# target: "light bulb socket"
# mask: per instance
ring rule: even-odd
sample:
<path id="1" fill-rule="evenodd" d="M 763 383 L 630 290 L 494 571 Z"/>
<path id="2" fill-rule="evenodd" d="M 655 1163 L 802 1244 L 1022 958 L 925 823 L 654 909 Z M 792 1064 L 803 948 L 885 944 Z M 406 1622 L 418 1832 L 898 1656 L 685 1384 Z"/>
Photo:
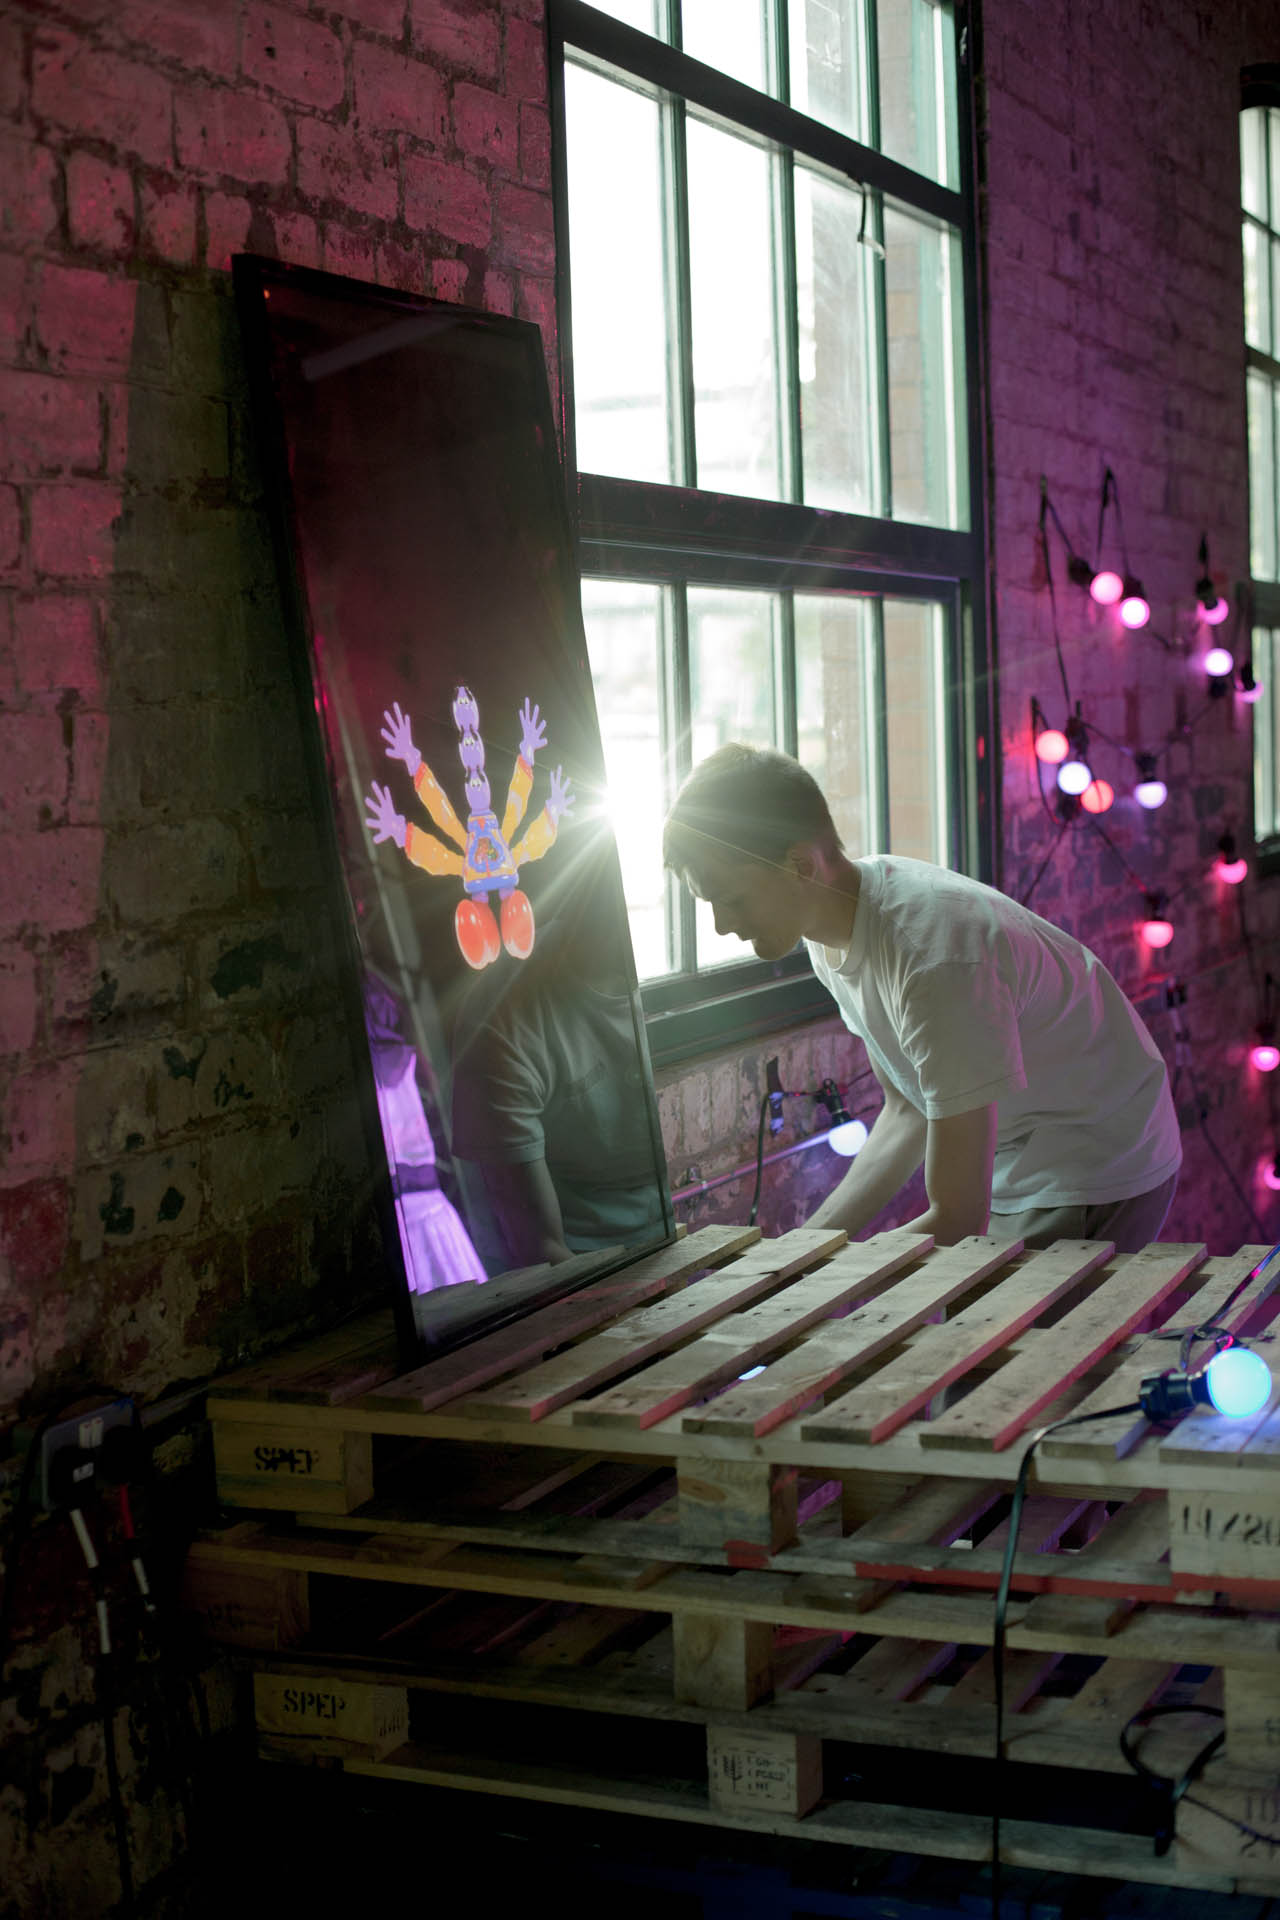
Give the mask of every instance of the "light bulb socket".
<path id="1" fill-rule="evenodd" d="M 827 1078 L 821 1084 L 815 1097 L 828 1108 L 831 1128 L 850 1124 L 851 1117 L 844 1106 L 841 1093 L 833 1079 Z"/>
<path id="2" fill-rule="evenodd" d="M 1146 781 L 1152 780 L 1156 777 L 1157 757 L 1154 753 L 1144 751 L 1135 753 L 1134 757 L 1136 770 L 1141 780 Z"/>
<path id="3" fill-rule="evenodd" d="M 1067 563 L 1067 572 L 1069 580 L 1087 591 L 1091 587 L 1095 571 L 1089 563 L 1074 553 L 1069 553 Z"/>

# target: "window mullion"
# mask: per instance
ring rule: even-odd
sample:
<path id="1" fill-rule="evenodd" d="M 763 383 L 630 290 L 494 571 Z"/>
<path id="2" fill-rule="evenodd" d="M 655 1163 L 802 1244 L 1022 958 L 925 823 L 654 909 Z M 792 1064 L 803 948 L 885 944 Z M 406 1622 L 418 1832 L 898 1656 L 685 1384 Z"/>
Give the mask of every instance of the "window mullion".
<path id="1" fill-rule="evenodd" d="M 794 758 L 799 758 L 798 741 L 794 596 L 790 591 L 784 591 L 776 596 L 774 619 L 775 647 L 775 709 L 778 725 L 776 737 L 783 750 Z"/>
<path id="2" fill-rule="evenodd" d="M 799 332 L 794 175 L 794 157 L 788 152 L 774 156 L 774 282 L 781 377 L 778 386 L 778 428 L 781 459 L 780 490 L 782 499 L 801 504 L 804 497 L 802 433 L 799 367 Z"/>
<path id="3" fill-rule="evenodd" d="M 868 773 L 867 813 L 872 828 L 870 852 L 889 851 L 889 749 L 883 599 L 877 594 L 871 608 L 872 633 L 866 659 L 868 681 L 864 709 L 866 717 L 865 756 Z"/>
<path id="4" fill-rule="evenodd" d="M 676 485 L 688 487 L 696 485 L 696 455 L 692 345 L 692 305 L 686 141 L 686 112 L 683 100 L 669 96 L 662 101 L 663 221 L 667 280 L 666 295 L 669 319 L 667 351 L 670 394 L 671 471 Z"/>
<path id="5" fill-rule="evenodd" d="M 677 581 L 669 590 L 669 616 L 665 635 L 669 693 L 665 710 L 671 730 L 666 761 L 669 787 L 672 797 L 692 767 L 692 707 L 687 596 L 685 584 Z M 669 922 L 675 935 L 675 970 L 688 973 L 696 972 L 695 909 L 693 897 L 685 886 L 676 887 L 672 876 L 667 877 Z"/>
<path id="6" fill-rule="evenodd" d="M 879 487 L 878 514 L 885 518 L 892 518 L 894 513 L 889 384 L 889 343 L 887 293 L 887 256 L 884 249 L 883 197 L 878 193 L 870 192 L 866 226 L 878 249 L 872 253 L 871 282 L 871 313 L 867 330 L 872 362 L 870 373 L 876 396 L 875 462 Z"/>

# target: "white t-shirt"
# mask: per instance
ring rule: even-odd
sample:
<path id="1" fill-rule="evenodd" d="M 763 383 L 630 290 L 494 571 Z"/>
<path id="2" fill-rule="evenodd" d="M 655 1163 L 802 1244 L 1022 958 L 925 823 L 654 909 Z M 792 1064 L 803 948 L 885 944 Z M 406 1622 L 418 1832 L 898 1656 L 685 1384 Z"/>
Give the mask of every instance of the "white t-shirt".
<path id="1" fill-rule="evenodd" d="M 1164 1183 L 1181 1166 L 1181 1139 L 1162 1056 L 1139 1017 L 1104 965 L 1075 939 L 1004 895 L 971 879 L 911 858 L 882 855 L 858 861 L 861 887 L 847 954 L 805 941 L 816 976 L 829 988 L 849 1029 L 863 1039 L 874 1071 L 928 1118 L 947 1118 L 994 1101 L 998 1109 L 991 1209 L 996 1214 L 1063 1205 L 1095 1205 L 1144 1193 Z"/>

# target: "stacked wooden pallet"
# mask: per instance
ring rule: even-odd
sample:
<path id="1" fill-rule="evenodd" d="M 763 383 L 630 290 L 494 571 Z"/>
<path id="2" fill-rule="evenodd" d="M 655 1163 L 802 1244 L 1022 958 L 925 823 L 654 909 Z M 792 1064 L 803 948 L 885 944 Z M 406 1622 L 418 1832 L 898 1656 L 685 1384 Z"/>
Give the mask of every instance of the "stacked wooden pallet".
<path id="1" fill-rule="evenodd" d="M 1010 1490 L 1029 1434 L 1068 1411 L 1094 1413 L 1134 1401 L 1140 1379 L 1177 1362 L 1170 1333 L 1219 1315 L 1229 1331 L 1265 1339 L 1277 1277 L 1271 1267 L 1239 1289 L 1267 1249 L 1208 1260 L 1203 1246 L 1159 1245 L 1119 1258 L 1108 1244 L 1064 1242 L 1042 1253 L 980 1237 L 943 1250 L 908 1230 L 859 1243 L 809 1228 L 766 1242 L 750 1229 L 705 1230 L 467 1347 L 399 1376 L 389 1322 L 370 1321 L 222 1382 L 209 1398 L 221 1503 L 252 1512 L 200 1537 L 190 1555 L 188 1598 L 215 1636 L 250 1657 L 263 1752 L 437 1785 L 772 1831 L 800 1825 L 806 1838 L 979 1859 L 990 1855 L 984 1762 L 994 1753 L 994 1597 L 1006 1551 Z M 1035 1456 L 1007 1611 L 1002 1857 L 1025 1865 L 1225 1890 L 1280 1891 L 1280 1397 L 1246 1422 L 1198 1411 L 1168 1430 L 1123 1413 L 1047 1436 Z M 1170 1809 L 1129 1770 L 1120 1731 L 1153 1705 L 1169 1706 L 1137 1735 L 1142 1762 L 1173 1779 L 1225 1721 L 1226 1744 L 1177 1806 L 1176 1839 L 1160 1852 L 1151 1838 Z"/>

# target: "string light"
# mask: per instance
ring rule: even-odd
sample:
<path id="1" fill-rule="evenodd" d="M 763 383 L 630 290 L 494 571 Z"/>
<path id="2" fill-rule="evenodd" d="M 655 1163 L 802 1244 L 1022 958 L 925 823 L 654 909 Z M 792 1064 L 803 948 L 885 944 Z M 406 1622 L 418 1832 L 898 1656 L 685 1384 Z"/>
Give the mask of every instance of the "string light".
<path id="1" fill-rule="evenodd" d="M 1223 679 L 1231 675 L 1234 669 L 1234 659 L 1228 648 L 1217 644 L 1206 653 L 1204 663 L 1205 670 L 1211 679 Z"/>
<path id="2" fill-rule="evenodd" d="M 1125 576 L 1119 610 L 1122 623 L 1127 629 L 1136 630 L 1148 624 L 1151 609 L 1145 595 L 1142 583 L 1136 576 Z"/>
<path id="3" fill-rule="evenodd" d="M 1046 728 L 1036 735 L 1034 749 L 1037 757 L 1045 764 L 1055 765 L 1065 761 L 1070 750 L 1066 735 L 1059 730 Z"/>
<path id="4" fill-rule="evenodd" d="M 1209 569 L 1208 538 L 1207 533 L 1202 536 L 1199 550 L 1200 576 L 1196 582 L 1197 604 L 1197 616 L 1203 623 L 1216 626 L 1227 618 L 1230 610 L 1227 600 L 1217 593 Z"/>
<path id="5" fill-rule="evenodd" d="M 1173 924 L 1163 916 L 1167 901 L 1163 893 L 1153 892 L 1146 895 L 1147 915 L 1140 928 L 1141 936 L 1147 947 L 1158 950 L 1168 946 L 1174 936 Z"/>
<path id="6" fill-rule="evenodd" d="M 1280 1155 L 1274 1155 L 1264 1159 L 1261 1166 L 1261 1176 L 1263 1184 L 1267 1189 L 1273 1192 L 1280 1192 Z"/>
<path id="7" fill-rule="evenodd" d="M 1214 864 L 1214 871 L 1219 879 L 1230 885 L 1240 884 L 1248 874 L 1248 861 L 1238 855 L 1235 840 L 1231 834 L 1225 832 L 1218 842 L 1219 857 Z"/>
<path id="8" fill-rule="evenodd" d="M 1135 755 L 1135 765 L 1140 777 L 1134 791 L 1135 800 L 1145 809 L 1152 810 L 1164 804 L 1168 796 L 1166 783 L 1157 777 L 1157 762 L 1155 754 L 1142 752 Z"/>
<path id="9" fill-rule="evenodd" d="M 1083 809 L 1092 814 L 1100 814 L 1109 810 L 1113 805 L 1115 796 L 1113 787 L 1104 779 L 1094 778 L 1080 796 Z"/>
<path id="10" fill-rule="evenodd" d="M 1237 691 L 1244 702 L 1251 704 L 1259 700 L 1264 692 L 1263 684 L 1255 679 L 1251 660 L 1245 659 L 1240 669 L 1237 685 Z"/>
<path id="11" fill-rule="evenodd" d="M 1104 569 L 1093 574 L 1089 586 L 1090 595 L 1096 603 L 1103 606 L 1111 606 L 1120 600 L 1124 592 L 1124 578 L 1112 569 Z"/>
<path id="12" fill-rule="evenodd" d="M 1280 1064 L 1280 1049 L 1274 1044 L 1275 1032 L 1274 1022 L 1265 1019 L 1257 1028 L 1257 1041 L 1250 1053 L 1250 1062 L 1255 1069 L 1261 1072 L 1273 1072 Z"/>

